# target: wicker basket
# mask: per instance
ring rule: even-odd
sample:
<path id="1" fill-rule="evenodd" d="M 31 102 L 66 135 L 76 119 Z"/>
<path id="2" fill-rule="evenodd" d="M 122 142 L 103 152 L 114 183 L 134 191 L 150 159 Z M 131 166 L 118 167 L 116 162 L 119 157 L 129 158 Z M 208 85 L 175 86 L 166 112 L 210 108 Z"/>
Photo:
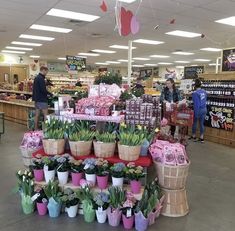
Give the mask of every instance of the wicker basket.
<path id="1" fill-rule="evenodd" d="M 59 140 L 51 139 L 43 139 L 43 146 L 44 150 L 47 155 L 59 155 L 64 153 L 65 145 L 65 140 L 63 139 L 57 139 Z"/>
<path id="2" fill-rule="evenodd" d="M 141 150 L 141 146 L 129 146 L 118 144 L 118 149 L 119 157 L 121 160 L 128 161 L 135 161 L 139 158 Z"/>
<path id="3" fill-rule="evenodd" d="M 92 143 L 92 141 L 69 141 L 70 148 L 71 152 L 72 155 L 76 157 L 77 156 L 83 156 L 90 155 L 91 151 Z"/>
<path id="4" fill-rule="evenodd" d="M 185 189 L 177 190 L 170 190 L 162 188 L 162 191 L 165 196 L 165 199 L 163 203 L 163 207 L 161 211 L 161 214 L 168 217 L 181 217 L 187 215 L 189 211 L 189 206 L 188 206 L 186 190 Z"/>
<path id="5" fill-rule="evenodd" d="M 179 166 L 175 166 L 165 165 L 158 162 L 154 161 L 155 169 L 156 167 L 157 176 L 160 186 L 167 189 L 181 189 L 185 188 L 187 178 L 190 164 L 190 162 L 186 165 Z"/>
<path id="6" fill-rule="evenodd" d="M 116 143 L 106 143 L 94 141 L 93 144 L 94 144 L 94 148 L 95 156 L 99 158 L 108 158 L 114 156 L 115 149 L 116 145 Z"/>
<path id="7" fill-rule="evenodd" d="M 38 148 L 36 149 L 21 147 L 20 148 L 21 153 L 22 157 L 22 158 L 24 165 L 28 167 L 29 166 L 32 164 L 32 154 L 38 150 Z"/>

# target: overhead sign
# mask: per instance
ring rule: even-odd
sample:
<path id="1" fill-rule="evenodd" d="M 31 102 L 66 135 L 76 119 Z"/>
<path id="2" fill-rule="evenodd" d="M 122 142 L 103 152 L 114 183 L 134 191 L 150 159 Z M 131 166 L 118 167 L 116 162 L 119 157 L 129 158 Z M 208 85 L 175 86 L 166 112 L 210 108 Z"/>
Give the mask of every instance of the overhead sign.
<path id="1" fill-rule="evenodd" d="M 184 78 L 187 79 L 193 79 L 197 78 L 197 76 L 203 73 L 204 73 L 204 66 L 188 66 L 190 67 L 185 67 L 184 70 Z"/>
<path id="2" fill-rule="evenodd" d="M 215 106 L 208 106 L 207 108 L 208 110 L 205 121 L 205 125 L 209 127 L 221 129 L 223 129 L 227 131 L 233 131 L 234 125 L 233 121 L 234 115 L 234 108 L 221 107 Z"/>
<path id="3" fill-rule="evenodd" d="M 222 55 L 222 71 L 226 72 L 229 71 L 235 71 L 235 48 L 233 48 L 229 49 L 223 50 Z"/>
<path id="4" fill-rule="evenodd" d="M 70 71 L 82 71 L 86 70 L 86 59 L 81 57 L 75 56 L 68 56 L 67 54 L 66 59 L 66 64 L 69 72 Z"/>

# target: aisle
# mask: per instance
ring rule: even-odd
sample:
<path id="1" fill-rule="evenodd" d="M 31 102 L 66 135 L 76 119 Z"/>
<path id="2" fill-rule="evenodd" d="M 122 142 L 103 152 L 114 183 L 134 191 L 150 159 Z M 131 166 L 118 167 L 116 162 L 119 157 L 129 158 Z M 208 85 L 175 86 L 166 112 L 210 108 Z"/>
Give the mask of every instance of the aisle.
<path id="1" fill-rule="evenodd" d="M 190 170 L 189 180 L 187 185 L 190 209 L 190 213 L 187 217 L 177 219 L 162 217 L 158 220 L 156 225 L 148 230 L 167 231 L 230 231 L 234 230 L 235 224 L 235 211 L 234 207 L 235 203 L 235 199 L 234 195 L 235 189 L 234 179 L 235 171 L 235 150 L 230 148 L 210 143 L 203 144 L 197 143 L 190 143 L 189 152 L 192 163 Z M 23 215 L 20 209 L 19 200 L 18 196 L 12 193 L 15 183 L 15 171 L 23 167 L 22 166 L 18 148 L 25 127 L 11 123 L 7 123 L 6 129 L 6 133 L 2 138 L 0 145 L 0 161 L 1 165 L 0 172 L 0 181 L 1 185 L 0 196 L 0 231 L 13 231 L 17 230 L 32 231 L 30 230 L 39 231 L 44 230 L 51 231 L 80 230 L 84 231 L 94 229 L 98 231 L 105 230 L 124 230 L 121 228 L 112 228 L 107 225 L 101 225 L 95 222 L 91 224 L 84 223 L 82 217 L 70 219 L 63 215 L 58 219 L 51 219 L 47 216 L 41 217 L 34 215 L 27 216 Z"/>

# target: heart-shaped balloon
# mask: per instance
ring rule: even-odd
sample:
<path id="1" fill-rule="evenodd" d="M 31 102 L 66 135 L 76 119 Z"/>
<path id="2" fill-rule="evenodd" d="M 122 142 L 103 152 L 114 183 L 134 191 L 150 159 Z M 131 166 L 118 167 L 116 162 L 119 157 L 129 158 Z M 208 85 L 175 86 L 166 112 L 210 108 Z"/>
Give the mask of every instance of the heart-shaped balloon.
<path id="1" fill-rule="evenodd" d="M 131 33 L 134 35 L 138 33 L 140 28 L 140 24 L 136 16 L 133 16 L 131 20 Z"/>
<path id="2" fill-rule="evenodd" d="M 126 36 L 130 34 L 131 32 L 131 20 L 133 16 L 133 13 L 131 11 L 127 11 L 123 6 L 121 9 L 121 35 Z"/>
<path id="3" fill-rule="evenodd" d="M 104 0 L 101 5 L 100 6 L 100 7 L 103 12 L 107 12 L 107 6 Z"/>

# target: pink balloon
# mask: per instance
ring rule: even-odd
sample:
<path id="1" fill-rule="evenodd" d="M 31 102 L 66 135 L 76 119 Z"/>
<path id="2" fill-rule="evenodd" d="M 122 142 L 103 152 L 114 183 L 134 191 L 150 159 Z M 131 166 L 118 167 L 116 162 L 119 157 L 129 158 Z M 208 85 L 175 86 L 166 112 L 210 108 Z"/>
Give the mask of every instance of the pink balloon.
<path id="1" fill-rule="evenodd" d="M 131 31 L 133 35 L 137 34 L 138 33 L 140 28 L 140 24 L 136 16 L 133 16 L 131 20 Z"/>

